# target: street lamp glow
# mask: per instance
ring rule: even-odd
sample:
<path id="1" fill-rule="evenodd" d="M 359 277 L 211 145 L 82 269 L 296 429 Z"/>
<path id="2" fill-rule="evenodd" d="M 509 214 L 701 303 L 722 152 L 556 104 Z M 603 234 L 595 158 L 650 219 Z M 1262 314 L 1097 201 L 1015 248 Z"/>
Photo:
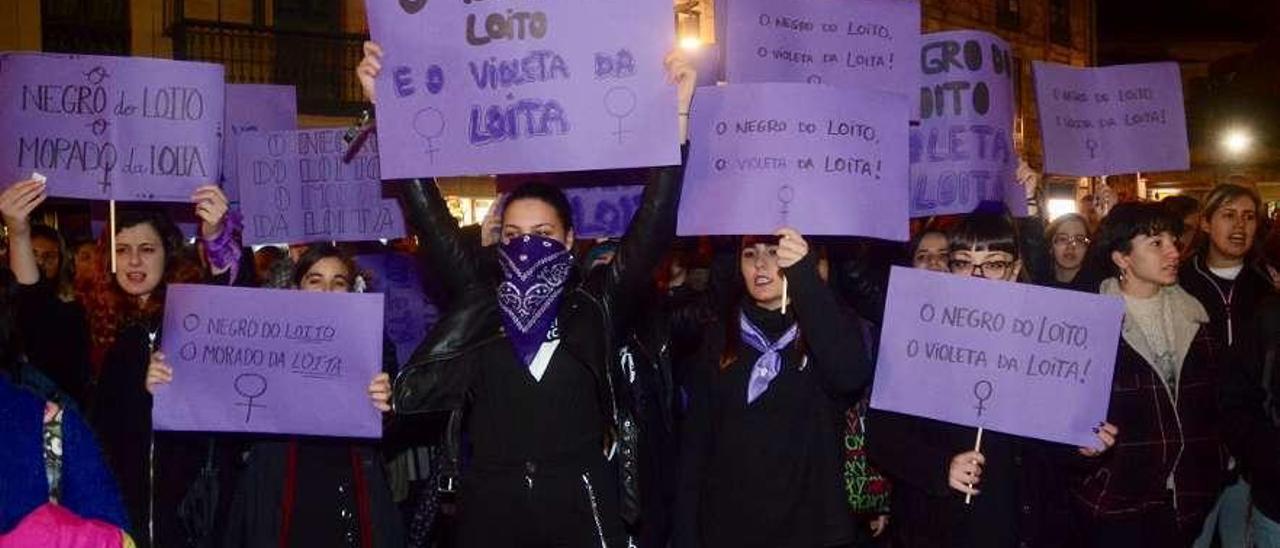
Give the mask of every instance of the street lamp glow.
<path id="1" fill-rule="evenodd" d="M 1253 142 L 1253 138 L 1247 131 L 1240 129 L 1234 129 L 1227 132 L 1222 139 L 1222 145 L 1227 152 L 1233 155 L 1240 155 L 1248 151 Z"/>
<path id="2" fill-rule="evenodd" d="M 690 51 L 697 51 L 703 44 L 702 40 L 696 36 L 686 36 L 680 40 L 680 47 L 685 50 Z"/>
<path id="3" fill-rule="evenodd" d="M 1068 198 L 1053 198 L 1048 200 L 1047 205 L 1049 217 L 1050 222 L 1063 215 L 1068 214 L 1077 213 L 1078 211 L 1076 200 Z"/>

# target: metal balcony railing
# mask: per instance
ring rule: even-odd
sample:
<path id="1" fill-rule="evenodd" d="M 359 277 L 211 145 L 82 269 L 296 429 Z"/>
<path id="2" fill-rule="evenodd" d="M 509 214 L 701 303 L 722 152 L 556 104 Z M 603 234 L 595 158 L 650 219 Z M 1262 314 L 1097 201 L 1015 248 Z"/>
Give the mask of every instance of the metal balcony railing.
<path id="1" fill-rule="evenodd" d="M 175 59 L 221 63 L 226 67 L 227 82 L 284 84 L 296 86 L 299 112 L 305 114 L 344 116 L 358 114 L 365 104 L 354 71 L 362 56 L 362 42 L 368 39 L 368 35 L 345 33 L 323 33 L 277 30 L 269 27 L 246 24 L 192 20 L 180 20 L 171 27 Z"/>

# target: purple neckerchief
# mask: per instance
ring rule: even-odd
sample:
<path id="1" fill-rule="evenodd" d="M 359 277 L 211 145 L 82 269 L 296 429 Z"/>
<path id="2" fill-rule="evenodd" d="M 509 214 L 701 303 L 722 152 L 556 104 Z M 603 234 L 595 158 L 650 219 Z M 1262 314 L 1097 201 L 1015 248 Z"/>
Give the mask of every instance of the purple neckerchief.
<path id="1" fill-rule="evenodd" d="M 505 332 L 526 366 L 531 364 L 541 345 L 554 335 L 553 326 L 572 267 L 572 256 L 563 244 L 555 240 L 534 235 L 523 235 L 499 246 L 499 260 L 505 277 L 498 287 L 498 300 Z"/>
<path id="2" fill-rule="evenodd" d="M 754 363 L 749 380 L 747 394 L 747 403 L 752 403 L 766 390 L 771 382 L 779 374 L 782 363 L 782 358 L 779 352 L 793 342 L 798 336 L 798 323 L 793 325 L 776 341 L 771 343 L 763 333 L 749 320 L 745 313 L 740 313 L 740 328 L 742 341 L 761 353 L 760 357 Z"/>
<path id="3" fill-rule="evenodd" d="M 233 285 L 238 275 L 239 262 L 243 251 L 238 238 L 243 229 L 242 214 L 237 210 L 231 210 L 225 215 L 220 232 L 211 238 L 207 237 L 203 238 L 205 254 L 208 259 L 212 270 L 229 269 L 229 278 L 228 285 Z"/>

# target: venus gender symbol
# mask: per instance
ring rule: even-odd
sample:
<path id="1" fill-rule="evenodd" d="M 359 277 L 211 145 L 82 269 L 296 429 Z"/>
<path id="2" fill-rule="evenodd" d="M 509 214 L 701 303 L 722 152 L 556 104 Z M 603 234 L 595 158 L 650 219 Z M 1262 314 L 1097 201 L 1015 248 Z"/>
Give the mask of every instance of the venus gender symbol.
<path id="1" fill-rule="evenodd" d="M 246 398 L 245 402 L 237 403 L 233 405 L 246 408 L 245 423 L 250 423 L 253 409 L 258 408 L 266 408 L 266 405 L 255 404 L 254 400 L 262 396 L 265 392 L 267 388 L 267 379 L 261 375 L 254 373 L 244 373 L 236 377 L 234 381 L 234 387 L 237 393 Z"/>
<path id="2" fill-rule="evenodd" d="M 429 158 L 430 162 L 434 164 L 434 154 L 440 150 L 433 145 L 433 140 L 442 134 L 445 126 L 445 122 L 442 114 L 436 109 L 432 107 L 426 107 L 418 112 L 414 117 L 413 126 L 415 132 L 427 142 L 427 147 L 425 151 Z"/>
<path id="3" fill-rule="evenodd" d="M 986 380 L 981 380 L 974 384 L 973 391 L 978 403 L 975 407 L 977 411 L 978 417 L 981 417 L 987 408 L 984 402 L 991 398 L 993 390 L 993 386 L 991 382 Z"/>
<path id="4" fill-rule="evenodd" d="M 624 143 L 624 135 L 632 132 L 623 128 L 623 120 L 633 113 L 637 105 L 637 98 L 635 92 L 628 87 L 618 86 L 610 89 L 605 93 L 604 104 L 607 112 L 618 120 L 618 129 L 614 134 L 618 139 L 619 144 Z"/>
<path id="5" fill-rule="evenodd" d="M 780 205 L 780 225 L 784 227 L 789 226 L 789 211 L 790 203 L 794 200 L 795 194 L 793 187 L 785 182 L 779 189 L 777 193 L 777 198 Z"/>

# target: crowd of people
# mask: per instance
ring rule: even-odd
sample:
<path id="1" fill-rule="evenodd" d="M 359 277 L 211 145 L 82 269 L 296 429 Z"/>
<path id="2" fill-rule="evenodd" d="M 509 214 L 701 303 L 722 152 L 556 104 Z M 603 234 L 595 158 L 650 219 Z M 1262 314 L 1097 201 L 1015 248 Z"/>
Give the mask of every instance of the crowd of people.
<path id="1" fill-rule="evenodd" d="M 356 246 L 316 243 L 251 251 L 240 245 L 240 218 L 218 186 L 200 187 L 190 198 L 201 226 L 190 241 L 162 209 L 122 205 L 108 234 L 70 244 L 57 229 L 31 221 L 48 196 L 44 181 L 17 181 L 0 193 L 7 243 L 0 281 L 0 546 L 54 546 L 56 538 L 76 538 L 83 546 L 230 547 L 765 547 L 1280 546 L 1280 258 L 1280 234 L 1255 189 L 1224 182 L 1200 201 L 1186 196 L 1111 204 L 1052 219 L 1015 218 L 999 203 L 984 203 L 970 214 L 915 220 L 910 243 L 807 236 L 787 227 L 773 234 L 677 239 L 675 227 L 684 170 L 674 166 L 653 169 L 639 209 L 622 239 L 596 242 L 576 240 L 570 203 L 558 186 L 530 181 L 504 196 L 490 223 L 460 228 L 434 181 L 393 181 L 413 236 L 379 250 L 413 255 L 423 266 L 443 313 L 405 364 L 388 342 L 379 373 L 368 382 L 368 404 L 382 413 L 386 435 L 380 440 L 155 431 L 151 421 L 153 391 L 179 374 L 159 351 L 167 285 L 193 283 L 330 292 L 362 291 L 371 275 L 353 260 Z M 974 428 L 868 408 L 891 266 L 1115 296 L 1125 307 L 1107 419 L 1096 425 L 1097 445 L 1077 448 L 992 431 L 976 450 Z M 666 62 L 684 123 L 694 91 L 694 69 L 676 54 Z M 383 51 L 368 43 L 357 73 L 371 102 Z"/>

